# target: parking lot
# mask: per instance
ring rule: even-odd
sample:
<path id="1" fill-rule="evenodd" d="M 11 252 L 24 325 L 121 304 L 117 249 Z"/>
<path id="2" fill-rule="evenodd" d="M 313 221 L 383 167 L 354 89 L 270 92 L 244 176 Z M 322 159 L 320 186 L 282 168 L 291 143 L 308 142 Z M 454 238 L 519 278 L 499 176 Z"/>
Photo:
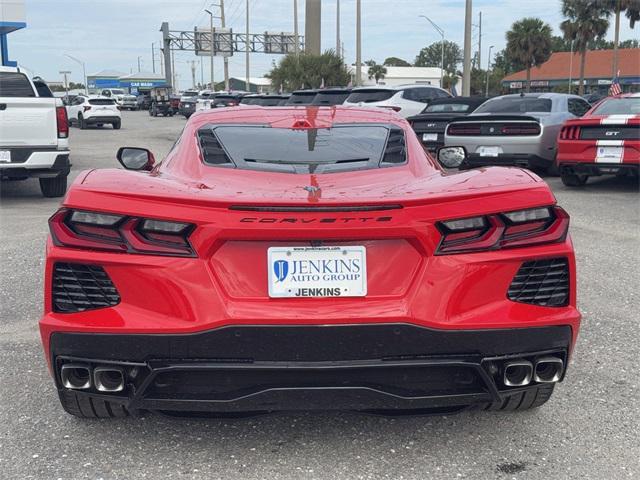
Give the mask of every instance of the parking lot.
<path id="1" fill-rule="evenodd" d="M 637 365 L 640 354 L 640 330 L 638 326 L 640 271 L 640 197 L 637 180 L 610 176 L 591 180 L 584 189 L 568 189 L 555 177 L 547 178 L 560 204 L 571 214 L 571 231 L 576 246 L 578 269 L 578 305 L 583 314 L 583 326 L 569 373 L 548 404 L 536 410 L 515 414 L 475 412 L 446 416 L 388 418 L 347 413 L 288 413 L 248 418 L 170 418 L 157 415 L 108 421 L 83 420 L 67 415 L 60 407 L 44 361 L 36 323 L 42 311 L 43 260 L 48 217 L 56 210 L 60 199 L 44 199 L 35 180 L 2 184 L 0 216 L 1 231 L 0 322 L 0 434 L 0 478 L 74 479 L 193 478 L 247 479 L 314 478 L 358 479 L 491 478 L 640 478 L 638 428 L 640 413 Z M 121 145 L 151 148 L 158 160 L 166 154 L 185 124 L 183 117 L 152 118 L 145 112 L 123 112 L 122 130 L 108 128 L 71 129 L 72 179 L 84 169 L 116 167 L 115 152 Z"/>

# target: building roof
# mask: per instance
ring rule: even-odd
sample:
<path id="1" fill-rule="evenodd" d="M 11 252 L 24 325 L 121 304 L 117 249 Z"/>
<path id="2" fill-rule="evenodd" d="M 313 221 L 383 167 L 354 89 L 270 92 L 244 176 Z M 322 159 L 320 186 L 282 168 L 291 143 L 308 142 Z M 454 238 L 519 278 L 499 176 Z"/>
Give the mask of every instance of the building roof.
<path id="1" fill-rule="evenodd" d="M 579 75 L 581 56 L 575 51 L 571 60 L 571 52 L 554 52 L 548 61 L 537 67 L 531 69 L 531 80 L 544 80 L 567 79 L 571 76 L 576 79 Z M 613 50 L 591 50 L 586 53 L 585 78 L 604 79 L 610 79 L 612 75 Z M 640 76 L 640 47 L 631 49 L 619 49 L 618 65 L 621 77 L 635 77 Z M 526 80 L 526 69 L 504 77 L 503 81 L 519 81 Z"/>
<path id="2" fill-rule="evenodd" d="M 87 75 L 90 77 L 111 78 L 118 78 L 124 75 L 126 75 L 126 73 L 114 70 L 105 69 L 100 71 L 93 74 Z"/>
<path id="3" fill-rule="evenodd" d="M 165 80 L 165 76 L 161 74 L 149 72 L 144 72 L 139 72 L 131 74 L 123 74 L 119 77 L 121 81 L 122 80 Z"/>

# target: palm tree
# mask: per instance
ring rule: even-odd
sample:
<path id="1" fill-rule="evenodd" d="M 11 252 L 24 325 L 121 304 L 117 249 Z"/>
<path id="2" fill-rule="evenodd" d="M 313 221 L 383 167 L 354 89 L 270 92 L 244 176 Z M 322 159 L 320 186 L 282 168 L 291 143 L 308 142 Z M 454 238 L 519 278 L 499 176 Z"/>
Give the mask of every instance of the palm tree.
<path id="1" fill-rule="evenodd" d="M 589 42 L 606 34 L 609 24 L 608 18 L 610 11 L 602 4 L 600 0 L 562 0 L 562 13 L 567 19 L 562 22 L 560 26 L 566 39 L 575 42 L 576 50 L 580 52 L 581 56 L 580 69 L 580 80 L 578 94 L 580 95 L 584 94 L 584 75 L 587 49 Z"/>
<path id="2" fill-rule="evenodd" d="M 511 29 L 506 34 L 507 43 L 506 50 L 509 57 L 526 68 L 526 91 L 530 92 L 531 72 L 531 68 L 545 62 L 549 58 L 551 53 L 552 31 L 551 27 L 540 19 L 534 18 L 523 18 L 512 25 Z"/>
<path id="3" fill-rule="evenodd" d="M 383 65 L 379 65 L 374 63 L 369 66 L 368 73 L 368 78 L 370 79 L 374 78 L 378 85 L 379 80 L 384 78 L 387 72 L 387 70 Z"/>
<path id="4" fill-rule="evenodd" d="M 617 76 L 618 66 L 618 53 L 619 43 L 620 21 L 621 13 L 626 11 L 626 15 L 629 19 L 630 26 L 633 30 L 636 21 L 640 20 L 640 0 L 600 0 L 600 4 L 610 12 L 614 13 L 615 18 L 614 50 L 612 68 L 612 77 Z"/>

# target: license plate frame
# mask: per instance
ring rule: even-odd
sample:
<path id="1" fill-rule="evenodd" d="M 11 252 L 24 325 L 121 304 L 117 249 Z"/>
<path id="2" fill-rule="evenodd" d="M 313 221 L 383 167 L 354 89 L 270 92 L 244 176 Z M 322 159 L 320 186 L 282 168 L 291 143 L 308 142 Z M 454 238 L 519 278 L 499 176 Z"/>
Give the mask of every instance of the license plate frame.
<path id="1" fill-rule="evenodd" d="M 9 150 L 0 150 L 0 162 L 3 163 L 11 163 L 11 151 Z"/>
<path id="2" fill-rule="evenodd" d="M 269 247 L 267 253 L 268 261 L 267 276 L 269 298 L 324 298 L 347 297 L 364 297 L 367 293 L 366 247 L 362 245 L 351 245 L 347 246 L 285 246 Z"/>
<path id="3" fill-rule="evenodd" d="M 596 157 L 596 163 L 621 163 L 624 155 L 624 146 L 597 146 Z"/>
<path id="4" fill-rule="evenodd" d="M 422 136 L 422 141 L 425 142 L 436 142 L 438 139 L 438 134 L 436 133 L 423 133 Z"/>
<path id="5" fill-rule="evenodd" d="M 502 152 L 503 154 L 502 148 L 499 146 L 479 146 L 476 151 L 481 157 L 498 157 Z"/>

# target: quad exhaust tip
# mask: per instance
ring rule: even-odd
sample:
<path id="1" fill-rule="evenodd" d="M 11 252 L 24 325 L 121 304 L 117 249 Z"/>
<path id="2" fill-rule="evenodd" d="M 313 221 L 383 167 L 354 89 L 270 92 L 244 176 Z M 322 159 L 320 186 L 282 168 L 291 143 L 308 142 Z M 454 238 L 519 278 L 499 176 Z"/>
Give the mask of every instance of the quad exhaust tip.
<path id="1" fill-rule="evenodd" d="M 66 388 L 80 390 L 85 390 L 91 388 L 91 378 L 90 367 L 84 364 L 71 363 L 62 365 L 60 373 L 62 385 Z"/>
<path id="2" fill-rule="evenodd" d="M 562 376 L 564 368 L 563 360 L 558 357 L 543 357 L 535 361 L 534 376 L 534 381 L 541 383 L 554 383 L 559 381 Z"/>
<path id="3" fill-rule="evenodd" d="M 124 390 L 125 381 L 124 378 L 124 373 L 122 368 L 109 366 L 109 367 L 104 366 L 102 367 L 96 367 L 93 372 L 95 389 L 101 392 L 119 392 Z"/>
<path id="4" fill-rule="evenodd" d="M 513 360 L 505 363 L 504 366 L 503 381 L 506 386 L 513 387 L 519 387 L 528 385 L 531 381 L 533 376 L 533 367 L 532 363 L 526 360 Z"/>

